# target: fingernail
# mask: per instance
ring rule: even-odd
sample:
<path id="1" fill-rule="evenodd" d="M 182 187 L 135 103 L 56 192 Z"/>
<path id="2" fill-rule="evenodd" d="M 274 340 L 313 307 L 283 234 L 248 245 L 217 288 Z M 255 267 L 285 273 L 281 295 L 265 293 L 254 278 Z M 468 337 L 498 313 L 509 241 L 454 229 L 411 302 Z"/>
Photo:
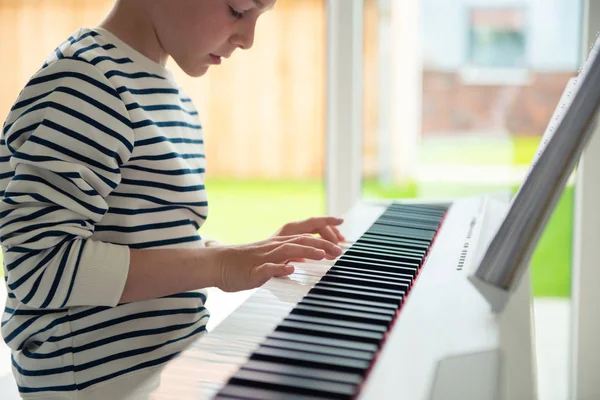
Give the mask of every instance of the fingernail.
<path id="1" fill-rule="evenodd" d="M 295 269 L 293 265 L 289 264 L 287 264 L 284 268 L 284 272 L 286 273 L 290 273 L 294 272 Z"/>

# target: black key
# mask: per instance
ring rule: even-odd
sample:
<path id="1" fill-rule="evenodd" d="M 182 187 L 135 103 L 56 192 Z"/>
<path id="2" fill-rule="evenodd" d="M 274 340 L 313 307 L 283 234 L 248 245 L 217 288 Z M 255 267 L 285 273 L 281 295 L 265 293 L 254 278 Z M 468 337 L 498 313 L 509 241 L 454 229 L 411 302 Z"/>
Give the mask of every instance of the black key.
<path id="1" fill-rule="evenodd" d="M 324 300 L 329 301 L 340 303 L 340 305 L 347 304 L 357 305 L 361 305 L 378 308 L 383 312 L 387 312 L 391 311 L 395 313 L 398 307 L 393 304 L 382 302 L 362 300 L 359 300 L 351 298 L 337 296 L 333 294 L 327 293 L 323 294 L 319 293 L 316 293 L 311 290 L 305 297 L 304 299 Z"/>
<path id="2" fill-rule="evenodd" d="M 231 399 L 254 400 L 324 400 L 328 399 L 328 397 L 304 395 L 292 394 L 292 393 L 246 386 L 241 386 L 230 383 L 227 383 L 214 399 Z"/>
<path id="3" fill-rule="evenodd" d="M 347 328 L 368 331 L 385 333 L 387 330 L 385 326 L 374 324 L 357 322 L 337 319 L 317 317 L 292 313 L 286 317 L 286 320 L 317 324 L 327 326 Z"/>
<path id="4" fill-rule="evenodd" d="M 368 284 L 369 283 L 361 284 L 356 281 L 352 281 L 352 283 L 346 282 L 341 282 L 325 281 L 321 280 L 315 287 L 324 288 L 340 288 L 354 290 L 358 290 L 365 294 L 371 294 L 379 296 L 390 296 L 393 298 L 402 298 L 402 295 L 407 292 L 401 288 L 395 289 L 389 289 L 374 287 Z"/>
<path id="5" fill-rule="evenodd" d="M 339 399 L 344 399 L 349 398 L 356 392 L 356 385 L 343 384 L 304 378 L 285 376 L 287 375 L 276 375 L 255 371 L 240 369 L 229 381 L 234 384 L 262 388 L 279 390 L 296 394 L 324 396 Z"/>
<path id="6" fill-rule="evenodd" d="M 335 265 L 330 268 L 327 274 L 338 274 L 346 276 L 355 276 L 360 277 L 364 276 L 366 278 L 370 277 L 377 279 L 393 282 L 395 281 L 400 282 L 404 282 L 411 285 L 413 281 L 413 276 L 408 274 L 400 274 L 391 272 L 369 269 L 371 268 L 342 266 Z"/>
<path id="7" fill-rule="evenodd" d="M 401 257 L 404 259 L 392 260 L 383 260 L 379 258 L 366 256 L 367 255 L 359 255 L 353 253 L 349 254 L 345 254 L 339 258 L 349 261 L 354 261 L 360 264 L 370 264 L 377 263 L 386 265 L 390 265 L 404 267 L 413 267 L 417 268 L 421 265 L 422 259 L 421 257 Z"/>
<path id="8" fill-rule="evenodd" d="M 411 239 L 417 239 L 424 240 L 430 242 L 433 238 L 435 236 L 435 232 L 418 230 L 409 228 L 401 228 L 392 230 L 388 229 L 384 229 L 377 227 L 371 227 L 368 232 L 375 235 L 394 238 Z"/>
<path id="9" fill-rule="evenodd" d="M 308 368 L 293 365 L 285 364 L 254 360 L 248 360 L 244 365 L 245 369 L 263 372 L 272 373 L 324 380 L 335 382 L 352 384 L 357 385 L 363 381 L 363 377 L 359 374 L 344 372 L 331 371 L 326 369 Z"/>
<path id="10" fill-rule="evenodd" d="M 278 362 L 300 366 L 308 368 L 312 367 L 323 368 L 330 368 L 338 371 L 356 373 L 363 375 L 370 366 L 370 360 L 361 360 L 329 355 L 309 353 L 300 351 L 261 346 L 252 354 L 251 359 L 274 362 Z"/>
<path id="11" fill-rule="evenodd" d="M 322 294 L 332 296 L 342 296 L 360 300 L 392 303 L 397 307 L 401 303 L 402 299 L 401 295 L 396 296 L 370 293 L 360 290 L 354 290 L 342 287 L 337 287 L 319 282 L 319 284 L 312 288 L 309 292 L 309 294 Z"/>
<path id="12" fill-rule="evenodd" d="M 406 248 L 395 246 L 387 246 L 371 244 L 359 243 L 354 243 L 344 254 L 349 252 L 361 254 L 362 253 L 372 253 L 377 255 L 381 257 L 386 257 L 403 256 L 403 255 L 416 257 L 423 258 L 426 253 L 426 250 Z"/>
<path id="13" fill-rule="evenodd" d="M 378 345 L 383 338 L 384 334 L 379 332 L 368 331 L 349 328 L 336 327 L 288 320 L 286 319 L 280 323 L 276 330 L 280 331 L 305 334 L 312 335 L 358 341 L 365 343 L 370 343 Z"/>
<path id="14" fill-rule="evenodd" d="M 292 311 L 292 313 L 322 317 L 327 318 L 334 318 L 343 319 L 360 322 L 366 322 L 388 326 L 393 318 L 391 315 L 384 315 L 365 312 L 345 310 L 319 306 L 300 302 Z"/>
<path id="15" fill-rule="evenodd" d="M 306 353 L 313 353 L 318 354 L 314 357 L 319 357 L 320 354 L 346 358 L 356 359 L 370 362 L 373 358 L 374 354 L 370 352 L 361 351 L 357 350 L 343 349 L 335 347 L 313 344 L 301 344 L 284 340 L 276 339 L 268 339 L 261 344 L 261 346 L 284 349 Z"/>
<path id="16" fill-rule="evenodd" d="M 394 291 L 401 291 L 405 293 L 410 287 L 410 283 L 404 282 L 387 282 L 383 280 L 379 279 L 375 279 L 363 277 L 351 276 L 347 276 L 331 274 L 326 274 L 321 278 L 321 282 L 329 282 L 352 283 L 367 285 L 371 287 L 384 289 L 388 289 Z"/>
<path id="17" fill-rule="evenodd" d="M 387 265 L 379 263 L 362 263 L 352 260 L 347 260 L 340 258 L 336 263 L 336 265 L 354 267 L 360 267 L 367 268 L 375 270 L 385 271 L 395 273 L 407 274 L 414 278 L 415 277 L 419 267 L 418 265 L 411 266 L 407 265 L 408 266 Z"/>
<path id="18" fill-rule="evenodd" d="M 419 249 L 425 250 L 425 251 L 429 249 L 430 245 L 429 241 L 420 240 L 404 239 L 396 238 L 398 239 L 388 238 L 390 237 L 383 238 L 380 236 L 368 233 L 366 233 L 362 236 L 355 243 L 362 244 L 371 244 L 397 247 Z"/>
<path id="19" fill-rule="evenodd" d="M 274 331 L 267 337 L 281 340 L 285 340 L 298 343 L 320 344 L 323 345 L 347 349 L 352 349 L 369 352 L 373 353 L 377 351 L 378 347 L 376 344 L 365 343 L 334 338 L 318 337 L 318 336 L 296 333 L 280 331 Z"/>
<path id="20" fill-rule="evenodd" d="M 378 252 L 361 250 L 362 251 L 357 251 L 350 249 L 344 253 L 343 257 L 357 257 L 370 259 L 379 261 L 384 260 L 391 262 L 407 262 L 412 263 L 421 264 L 423 257 L 419 255 L 404 255 L 399 253 L 395 254 L 382 254 Z"/>
<path id="21" fill-rule="evenodd" d="M 379 315 L 386 318 L 392 319 L 397 311 L 390 309 L 384 309 L 347 303 L 342 303 L 330 301 L 314 299 L 314 298 L 305 297 L 298 305 L 306 305 L 319 306 L 324 308 L 333 310 L 336 312 L 340 310 L 349 311 L 365 312 L 374 315 Z"/>

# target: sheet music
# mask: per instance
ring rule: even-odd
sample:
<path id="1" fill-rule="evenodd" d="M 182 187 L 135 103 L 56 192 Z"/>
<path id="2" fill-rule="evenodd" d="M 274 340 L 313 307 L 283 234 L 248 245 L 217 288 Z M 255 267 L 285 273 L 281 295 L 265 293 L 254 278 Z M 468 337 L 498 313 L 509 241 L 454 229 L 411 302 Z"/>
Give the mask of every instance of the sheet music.
<path id="1" fill-rule="evenodd" d="M 529 259 L 564 187 L 576 164 L 595 126 L 600 105 L 600 59 L 598 55 L 600 40 L 597 40 L 578 76 L 569 81 L 548 126 L 524 181 L 519 190 L 512 200 L 506 217 L 486 251 L 475 273 L 475 277 L 505 291 L 512 288 L 527 267 Z"/>

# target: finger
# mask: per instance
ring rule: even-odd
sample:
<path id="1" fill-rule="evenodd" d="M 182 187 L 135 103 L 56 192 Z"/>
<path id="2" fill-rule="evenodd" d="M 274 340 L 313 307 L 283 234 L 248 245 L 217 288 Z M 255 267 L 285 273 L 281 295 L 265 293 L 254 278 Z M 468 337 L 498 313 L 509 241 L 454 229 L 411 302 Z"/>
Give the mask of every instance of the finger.
<path id="1" fill-rule="evenodd" d="M 327 253 L 323 249 L 294 243 L 286 243 L 265 254 L 263 259 L 265 263 L 281 263 L 286 260 L 300 258 L 315 260 L 320 260 L 326 257 Z"/>
<path id="2" fill-rule="evenodd" d="M 336 235 L 338 239 L 339 242 L 345 242 L 345 238 L 344 237 L 341 233 L 337 227 L 333 226 L 331 226 L 331 227 L 333 231 Z"/>
<path id="3" fill-rule="evenodd" d="M 317 233 L 323 228 L 330 225 L 335 226 L 339 225 L 343 223 L 343 219 L 335 217 L 325 216 L 323 217 L 315 217 L 307 219 L 298 223 L 297 223 L 299 231 L 304 232 Z"/>
<path id="4" fill-rule="evenodd" d="M 256 282 L 258 286 L 263 284 L 273 277 L 277 277 L 291 275 L 294 271 L 294 266 L 289 264 L 275 263 L 266 263 L 256 268 L 254 272 L 255 276 L 257 280 Z"/>
<path id="5" fill-rule="evenodd" d="M 337 244 L 338 240 L 338 236 L 334 233 L 333 228 L 332 226 L 326 226 L 319 231 L 320 236 L 325 240 L 326 240 L 332 243 Z"/>
<path id="6" fill-rule="evenodd" d="M 295 243 L 322 249 L 325 250 L 328 255 L 335 256 L 339 256 L 342 251 L 340 247 L 335 243 L 335 237 L 333 241 L 331 241 L 323 237 L 317 237 L 312 235 L 307 237 L 299 237 L 291 243 Z M 334 233 L 329 233 L 332 235 Z"/>

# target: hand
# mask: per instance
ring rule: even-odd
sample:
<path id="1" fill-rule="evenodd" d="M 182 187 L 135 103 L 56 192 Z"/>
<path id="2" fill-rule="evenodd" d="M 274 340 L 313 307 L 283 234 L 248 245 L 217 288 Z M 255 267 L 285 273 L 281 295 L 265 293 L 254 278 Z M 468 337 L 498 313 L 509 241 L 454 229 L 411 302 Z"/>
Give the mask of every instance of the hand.
<path id="1" fill-rule="evenodd" d="M 223 246 L 211 248 L 218 254 L 214 282 L 216 286 L 226 292 L 231 292 L 251 289 L 261 286 L 272 277 L 285 276 L 294 272 L 294 266 L 287 264 L 290 260 L 307 258 L 313 260 L 334 259 L 342 253 L 341 248 L 326 240 L 309 235 L 291 235 L 287 236 L 278 236 L 262 241 L 245 245 Z"/>
<path id="2" fill-rule="evenodd" d="M 341 234 L 336 226 L 340 225 L 344 219 L 332 217 L 325 216 L 327 217 L 315 217 L 300 221 L 292 222 L 288 223 L 281 228 L 274 236 L 300 235 L 305 234 L 319 234 L 324 239 L 332 243 L 337 244 L 346 240 Z"/>

